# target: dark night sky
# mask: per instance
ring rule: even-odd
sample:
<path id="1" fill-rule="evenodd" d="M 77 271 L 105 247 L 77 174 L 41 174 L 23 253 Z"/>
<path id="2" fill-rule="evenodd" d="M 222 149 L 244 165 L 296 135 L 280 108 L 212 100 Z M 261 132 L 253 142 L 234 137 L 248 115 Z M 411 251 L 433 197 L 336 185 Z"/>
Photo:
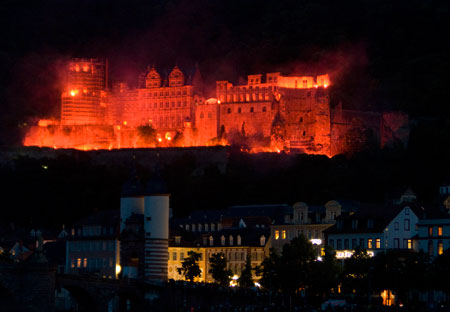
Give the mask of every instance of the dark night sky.
<path id="1" fill-rule="evenodd" d="M 1 43 L 0 48 L 0 145 L 17 144 L 24 130 L 23 122 L 31 123 L 39 117 L 59 116 L 59 68 L 66 57 L 104 57 L 110 59 L 112 79 L 135 83 L 138 73 L 148 64 L 154 63 L 162 70 L 170 70 L 175 63 L 187 71 L 198 62 L 204 78 L 213 85 L 216 79 L 229 79 L 235 81 L 247 74 L 277 70 L 287 73 L 329 71 L 333 77 L 332 102 L 342 101 L 344 106 L 376 110 L 387 108 L 407 110 L 412 116 L 444 116 L 450 112 L 449 98 L 450 46 L 446 33 L 450 28 L 449 1 L 401 0 L 366 0 L 338 2 L 330 0 L 263 1 L 181 0 L 166 1 L 138 0 L 119 1 L 103 0 L 45 0 L 39 1 L 3 0 L 0 4 Z"/>

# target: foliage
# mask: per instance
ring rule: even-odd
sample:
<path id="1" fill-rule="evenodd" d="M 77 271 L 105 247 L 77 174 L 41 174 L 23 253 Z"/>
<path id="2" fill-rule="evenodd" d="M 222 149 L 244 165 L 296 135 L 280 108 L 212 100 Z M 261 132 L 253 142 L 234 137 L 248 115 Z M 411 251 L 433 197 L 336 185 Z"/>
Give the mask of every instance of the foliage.
<path id="1" fill-rule="evenodd" d="M 350 293 L 354 292 L 361 295 L 363 294 L 367 294 L 369 290 L 368 287 L 369 279 L 370 261 L 371 257 L 370 257 L 365 249 L 356 248 L 351 258 L 345 260 L 343 273 L 343 277 L 342 282 L 344 290 Z"/>
<path id="2" fill-rule="evenodd" d="M 274 249 L 271 249 L 269 256 L 262 261 L 261 265 L 256 268 L 256 275 L 260 276 L 261 278 L 259 282 L 263 288 L 267 289 L 277 291 L 281 289 L 281 279 L 279 270 L 281 259 Z"/>
<path id="3" fill-rule="evenodd" d="M 153 125 L 142 125 L 137 128 L 138 135 L 142 141 L 146 144 L 156 144 L 157 140 L 156 139 L 156 130 L 151 126 Z"/>
<path id="4" fill-rule="evenodd" d="M 228 286 L 230 283 L 232 274 L 231 270 L 226 269 L 227 265 L 225 255 L 222 253 L 216 253 L 211 256 L 209 260 L 210 262 L 210 268 L 209 273 L 211 273 L 215 281 L 220 285 L 224 286 Z"/>
<path id="5" fill-rule="evenodd" d="M 311 270 L 308 290 L 310 298 L 311 297 L 321 298 L 329 295 L 332 289 L 337 289 L 339 283 L 339 279 L 341 271 L 341 265 L 336 261 L 335 253 L 328 245 L 325 250 L 325 254 L 322 259 L 322 261 L 316 261 L 311 263 Z"/>
<path id="6" fill-rule="evenodd" d="M 241 275 L 238 280 L 238 283 L 240 287 L 253 287 L 254 285 L 253 279 L 252 276 L 252 272 L 251 259 L 250 255 L 247 255 L 246 261 L 244 269 L 241 274 Z"/>
<path id="7" fill-rule="evenodd" d="M 450 294 L 450 285 L 448 282 L 450 279 L 450 249 L 447 249 L 444 253 L 436 258 L 433 263 L 433 282 L 437 289 L 442 291 L 446 293 L 446 294 Z"/>
<path id="8" fill-rule="evenodd" d="M 186 257 L 182 263 L 182 267 L 177 269 L 179 274 L 183 274 L 186 280 L 193 282 L 196 277 L 200 277 L 201 275 L 201 271 L 198 262 L 200 259 L 201 254 L 193 251 L 189 251 L 188 253 L 188 257 Z"/>

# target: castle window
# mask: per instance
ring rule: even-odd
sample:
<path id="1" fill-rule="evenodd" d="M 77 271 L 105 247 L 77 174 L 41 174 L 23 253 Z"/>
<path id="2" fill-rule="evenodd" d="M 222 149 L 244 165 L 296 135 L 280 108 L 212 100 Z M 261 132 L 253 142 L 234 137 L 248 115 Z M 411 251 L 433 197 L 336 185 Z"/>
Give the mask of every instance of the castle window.
<path id="1" fill-rule="evenodd" d="M 175 101 L 172 101 L 171 104 L 172 107 L 175 107 Z"/>
<path id="2" fill-rule="evenodd" d="M 166 106 L 165 104 L 166 108 L 169 108 L 169 102 L 166 102 Z"/>
<path id="3" fill-rule="evenodd" d="M 165 93 L 165 96 L 169 96 L 169 92 L 167 90 Z"/>
<path id="4" fill-rule="evenodd" d="M 246 101 L 249 102 L 250 100 L 250 94 L 246 93 Z"/>
<path id="5" fill-rule="evenodd" d="M 175 236 L 175 242 L 178 246 L 181 242 L 181 236 Z"/>
<path id="6" fill-rule="evenodd" d="M 154 108 L 157 108 L 157 102 L 154 103 Z M 160 104 L 162 104 L 161 102 Z"/>
<path id="7" fill-rule="evenodd" d="M 250 109 L 250 113 L 251 111 L 253 114 L 254 110 L 254 107 L 251 107 Z"/>
<path id="8" fill-rule="evenodd" d="M 262 109 L 262 112 L 266 112 L 266 107 L 265 105 Z"/>
<path id="9" fill-rule="evenodd" d="M 303 136 L 307 135 L 306 134 L 306 131 L 303 131 Z"/>
<path id="10" fill-rule="evenodd" d="M 263 94 L 261 93 L 259 93 L 259 100 L 263 100 Z"/>
<path id="11" fill-rule="evenodd" d="M 231 112 L 231 108 L 227 108 L 227 114 L 230 114 Z"/>
<path id="12" fill-rule="evenodd" d="M 410 221 L 409 219 L 405 219 L 404 222 L 404 229 L 405 231 L 409 231 L 410 229 Z"/>
<path id="13" fill-rule="evenodd" d="M 266 239 L 264 235 L 263 234 L 260 238 L 260 245 L 263 246 L 265 245 Z"/>
<path id="14" fill-rule="evenodd" d="M 428 235 L 429 237 L 433 236 L 433 227 L 429 226 L 431 227 L 428 227 Z"/>
<path id="15" fill-rule="evenodd" d="M 367 247 L 368 249 L 372 249 L 373 248 L 372 239 L 368 239 L 367 243 Z"/>
<path id="16" fill-rule="evenodd" d="M 202 230 L 202 224 L 198 224 L 198 231 L 201 232 Z"/>
<path id="17" fill-rule="evenodd" d="M 302 123 L 303 121 L 303 117 L 300 117 L 299 122 Z"/>
<path id="18" fill-rule="evenodd" d="M 240 115 L 241 111 L 241 108 L 238 108 L 238 112 Z"/>
<path id="19" fill-rule="evenodd" d="M 183 95 L 186 95 L 187 93 L 185 89 L 183 92 Z"/>
<path id="20" fill-rule="evenodd" d="M 308 81 L 307 80 L 303 80 L 303 88 L 307 88 L 308 86 Z"/>
<path id="21" fill-rule="evenodd" d="M 255 101 L 256 101 L 256 94 L 254 93 L 252 93 L 252 100 Z"/>
<path id="22" fill-rule="evenodd" d="M 212 118 L 212 113 L 210 112 L 208 112 L 208 118 Z"/>
<path id="23" fill-rule="evenodd" d="M 240 94 L 240 102 L 244 101 L 244 99 L 243 94 Z"/>
<path id="24" fill-rule="evenodd" d="M 184 252 L 180 252 L 180 260 L 184 260 Z"/>
<path id="25" fill-rule="evenodd" d="M 177 101 L 177 107 L 181 107 L 181 101 Z"/>

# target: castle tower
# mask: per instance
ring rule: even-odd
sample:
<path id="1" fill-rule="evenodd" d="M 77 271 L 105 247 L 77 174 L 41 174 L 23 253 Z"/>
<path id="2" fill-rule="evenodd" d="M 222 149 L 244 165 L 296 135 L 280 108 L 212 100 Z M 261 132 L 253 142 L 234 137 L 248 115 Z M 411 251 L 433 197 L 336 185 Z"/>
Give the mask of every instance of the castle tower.
<path id="1" fill-rule="evenodd" d="M 137 175 L 134 169 L 128 181 L 127 180 L 123 186 L 120 202 L 120 232 L 124 231 L 126 220 L 133 214 L 144 214 L 144 203 L 143 188 Z"/>
<path id="2" fill-rule="evenodd" d="M 148 183 L 145 193 L 144 202 L 144 220 L 145 242 L 145 279 L 167 281 L 168 251 L 169 227 L 169 195 L 165 184 L 158 174 Z"/>
<path id="3" fill-rule="evenodd" d="M 65 125 L 90 125 L 103 124 L 105 117 L 106 97 L 108 62 L 100 59 L 73 59 L 67 64 L 66 75 L 66 82 L 62 96 L 61 119 L 61 123 Z"/>
<path id="4" fill-rule="evenodd" d="M 146 82 L 146 88 L 159 88 L 161 85 L 161 77 L 157 71 L 156 70 L 154 66 L 152 66 L 152 67 L 148 74 L 147 73 Z"/>

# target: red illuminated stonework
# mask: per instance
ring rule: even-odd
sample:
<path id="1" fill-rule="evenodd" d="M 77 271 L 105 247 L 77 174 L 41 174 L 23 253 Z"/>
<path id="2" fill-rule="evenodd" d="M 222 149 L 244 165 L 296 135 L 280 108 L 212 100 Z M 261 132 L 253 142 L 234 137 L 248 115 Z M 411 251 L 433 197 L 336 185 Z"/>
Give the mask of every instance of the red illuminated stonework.
<path id="1" fill-rule="evenodd" d="M 244 151 L 255 152 L 270 151 L 274 152 L 287 151 L 326 155 L 330 156 L 345 151 L 346 145 L 342 143 L 347 132 L 355 127 L 355 116 L 340 108 L 331 110 L 328 89 L 331 83 L 328 74 L 316 76 L 284 76 L 279 73 L 269 73 L 265 75 L 249 75 L 246 85 L 234 85 L 227 81 L 216 81 L 216 98 L 205 99 L 202 90 L 202 81 L 198 69 L 187 79 L 184 74 L 176 65 L 165 78 L 154 67 L 150 67 L 139 76 L 138 88 L 130 88 L 124 83 L 116 83 L 108 90 L 108 62 L 97 59 L 73 59 L 66 65 L 66 85 L 62 94 L 60 121 L 42 120 L 28 132 L 24 140 L 24 146 L 44 146 L 57 148 L 102 149 L 178 146 L 182 147 L 239 144 Z M 390 137 L 383 140 L 381 122 L 375 122 L 375 134 L 384 145 L 395 136 L 395 131 L 400 132 L 404 131 L 405 117 L 400 118 L 391 112 L 383 125 L 393 125 L 393 129 L 386 130 Z M 383 120 L 382 114 L 368 115 L 360 111 L 356 117 L 364 122 L 369 119 Z"/>

